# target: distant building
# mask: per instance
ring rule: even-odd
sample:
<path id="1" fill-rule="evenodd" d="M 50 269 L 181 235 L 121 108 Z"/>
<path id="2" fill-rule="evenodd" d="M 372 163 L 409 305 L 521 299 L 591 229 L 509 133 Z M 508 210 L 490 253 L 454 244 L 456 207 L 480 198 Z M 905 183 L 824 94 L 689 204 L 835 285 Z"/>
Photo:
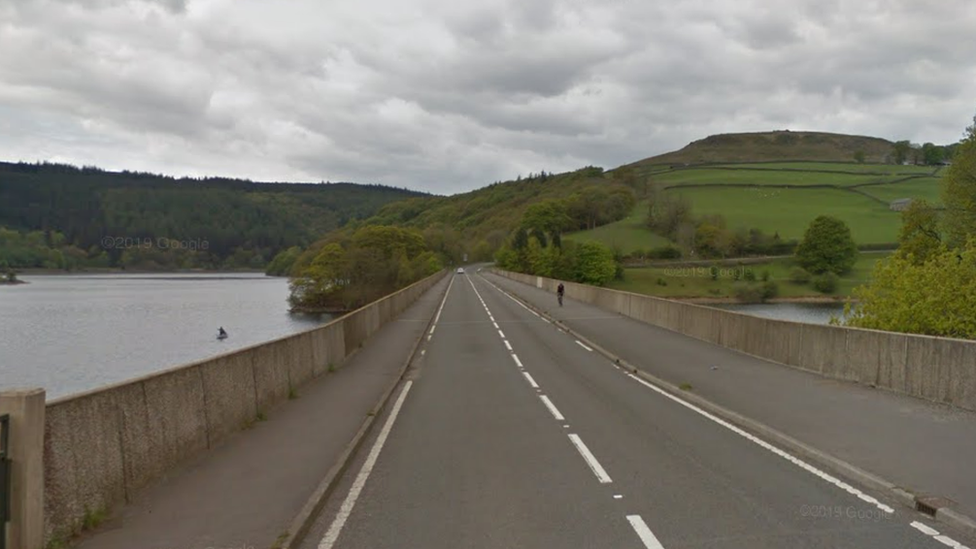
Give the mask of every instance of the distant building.
<path id="1" fill-rule="evenodd" d="M 907 198 L 902 199 L 898 199 L 890 202 L 889 206 L 890 210 L 895 211 L 903 211 L 907 209 L 913 199 Z"/>

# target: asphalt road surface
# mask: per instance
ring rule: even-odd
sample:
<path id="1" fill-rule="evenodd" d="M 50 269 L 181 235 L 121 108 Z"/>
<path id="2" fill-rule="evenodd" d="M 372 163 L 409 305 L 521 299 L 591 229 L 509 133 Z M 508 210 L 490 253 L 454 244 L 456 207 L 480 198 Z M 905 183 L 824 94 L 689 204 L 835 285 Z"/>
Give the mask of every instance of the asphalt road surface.
<path id="1" fill-rule="evenodd" d="M 939 525 L 880 496 L 846 483 L 737 428 L 628 374 L 518 303 L 471 268 L 467 273 L 455 275 L 413 369 L 391 400 L 377 426 L 306 537 L 304 548 L 428 548 L 746 548 L 881 548 L 890 549 L 964 547 L 972 541 L 937 534 Z"/>

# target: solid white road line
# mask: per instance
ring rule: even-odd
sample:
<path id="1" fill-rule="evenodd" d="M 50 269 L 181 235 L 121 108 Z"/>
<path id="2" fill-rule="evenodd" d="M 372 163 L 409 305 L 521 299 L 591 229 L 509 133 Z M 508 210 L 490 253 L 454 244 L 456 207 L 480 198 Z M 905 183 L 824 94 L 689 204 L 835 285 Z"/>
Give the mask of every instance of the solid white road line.
<path id="1" fill-rule="evenodd" d="M 574 434 L 568 434 L 569 438 L 587 463 L 598 479 L 600 483 L 608 483 L 612 482 L 610 477 L 596 459 L 595 457 L 586 446 L 578 435 Z"/>
<path id="2" fill-rule="evenodd" d="M 523 372 L 523 374 L 529 383 L 533 388 L 539 388 L 538 384 L 535 381 L 531 375 L 527 372 Z"/>
<path id="3" fill-rule="evenodd" d="M 592 352 L 594 350 L 578 340 L 576 340 L 576 343 L 588 351 Z"/>
<path id="4" fill-rule="evenodd" d="M 566 420 L 548 397 L 544 395 L 539 395 L 542 401 L 549 410 L 556 420 L 561 421 Z"/>
<path id="5" fill-rule="evenodd" d="M 627 519 L 647 549 L 664 549 L 663 546 L 639 515 L 628 515 Z"/>
<path id="6" fill-rule="evenodd" d="M 440 305 L 434 319 L 434 326 L 438 322 L 450 291 L 453 284 L 454 278 L 452 278 L 449 283 L 448 289 L 447 289 Z"/>
<path id="7" fill-rule="evenodd" d="M 518 366 L 518 367 L 522 368 L 524 367 L 517 355 L 513 354 L 511 355 L 513 359 Z"/>
<path id="8" fill-rule="evenodd" d="M 406 382 L 385 424 L 347 495 L 329 529 L 318 545 L 318 549 L 331 549 L 337 541 L 342 529 L 352 512 L 363 488 L 368 479 L 402 406 L 405 399 L 412 385 L 412 380 Z"/>
<path id="9" fill-rule="evenodd" d="M 787 460 L 803 469 L 849 493 L 873 505 L 880 510 L 889 514 L 894 514 L 893 509 L 845 482 L 836 478 L 748 432 L 656 386 L 632 374 L 626 374 L 631 378 L 661 395 L 679 404 L 728 429 L 773 453 Z"/>

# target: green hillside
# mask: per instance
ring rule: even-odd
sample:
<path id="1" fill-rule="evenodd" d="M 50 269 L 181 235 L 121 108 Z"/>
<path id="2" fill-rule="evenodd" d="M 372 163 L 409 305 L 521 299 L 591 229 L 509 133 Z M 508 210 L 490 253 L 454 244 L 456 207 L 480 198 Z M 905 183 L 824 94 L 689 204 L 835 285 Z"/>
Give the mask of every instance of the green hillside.
<path id="1" fill-rule="evenodd" d="M 477 190 L 447 197 L 425 197 L 411 199 L 387 205 L 364 223 L 392 225 L 448 233 L 448 237 L 456 242 L 458 249 L 485 260 L 509 237 L 530 205 L 547 200 L 565 200 L 570 217 L 568 230 L 576 230 L 600 227 L 623 218 L 633 211 L 636 194 L 633 181 L 616 178 L 597 167 L 586 167 L 575 171 L 559 174 L 543 173 L 514 181 L 498 182 Z"/>
<path id="2" fill-rule="evenodd" d="M 778 234 L 783 240 L 800 239 L 810 221 L 822 214 L 838 217 L 849 225 L 857 244 L 874 246 L 895 243 L 901 221 L 900 213 L 889 208 L 892 201 L 904 198 L 924 199 L 935 204 L 940 204 L 940 167 L 818 162 L 777 162 L 773 163 L 723 164 L 666 168 L 649 173 L 641 178 L 647 188 L 657 189 L 663 196 L 682 197 L 688 201 L 694 216 L 722 216 L 731 230 L 759 229 L 767 234 Z M 626 254 L 662 245 L 662 238 L 647 227 L 647 202 L 641 202 L 627 218 L 592 231 L 582 231 L 566 237 L 575 240 L 593 240 L 620 247 Z"/>

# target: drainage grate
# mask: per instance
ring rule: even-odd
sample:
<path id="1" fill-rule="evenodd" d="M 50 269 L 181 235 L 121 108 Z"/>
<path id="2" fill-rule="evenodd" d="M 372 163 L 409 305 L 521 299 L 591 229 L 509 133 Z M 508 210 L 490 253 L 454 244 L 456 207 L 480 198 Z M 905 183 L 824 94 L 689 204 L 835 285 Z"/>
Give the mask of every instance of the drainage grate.
<path id="1" fill-rule="evenodd" d="M 949 507 L 955 503 L 951 500 L 940 496 L 917 496 L 915 499 L 915 509 L 920 512 L 929 516 L 935 517 L 936 513 L 940 508 Z"/>
<path id="2" fill-rule="evenodd" d="M 915 509 L 920 512 L 924 514 L 928 515 L 934 518 L 937 510 L 937 508 L 926 503 L 921 501 L 915 501 Z"/>

